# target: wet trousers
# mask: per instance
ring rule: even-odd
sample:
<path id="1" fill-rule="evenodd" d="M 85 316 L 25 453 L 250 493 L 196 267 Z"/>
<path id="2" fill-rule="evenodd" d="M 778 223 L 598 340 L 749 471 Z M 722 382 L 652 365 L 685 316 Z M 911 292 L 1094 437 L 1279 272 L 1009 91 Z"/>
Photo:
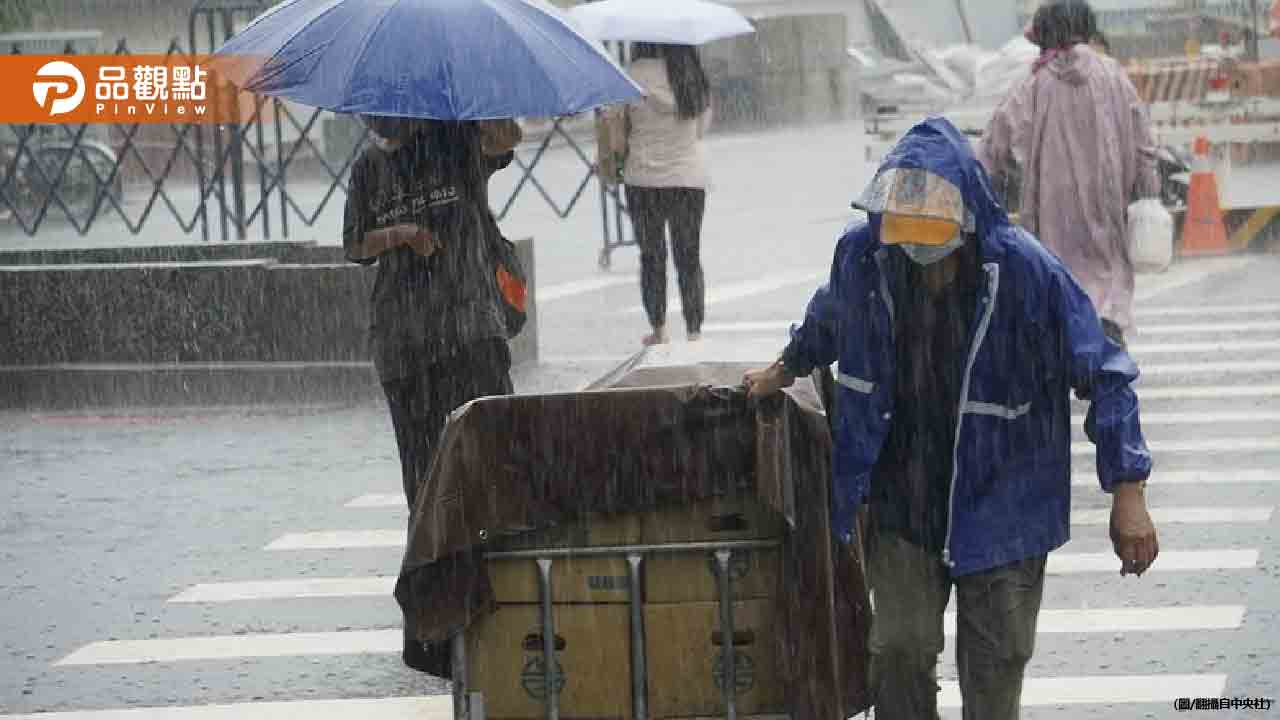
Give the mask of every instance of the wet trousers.
<path id="1" fill-rule="evenodd" d="M 417 490 L 429 471 L 436 446 L 449 414 L 458 407 L 478 397 L 509 394 L 513 391 L 510 376 L 511 357 L 507 343 L 499 338 L 475 343 L 443 361 L 431 363 L 409 363 L 413 371 L 404 378 L 384 382 L 382 386 L 388 403 L 400 457 L 404 492 L 410 512 L 414 510 Z"/>
<path id="2" fill-rule="evenodd" d="M 509 394 L 513 391 L 510 375 L 511 359 L 508 344 L 499 338 L 475 343 L 443 361 L 431 363 L 409 363 L 414 372 L 403 378 L 382 383 L 390 411 L 400 456 L 403 486 L 411 517 L 415 507 L 417 492 L 428 475 L 436 447 L 448 417 L 453 410 L 469 401 L 480 397 Z M 450 648 L 447 643 L 425 646 L 417 640 L 416 631 L 406 619 L 403 630 L 404 644 L 402 659 L 407 666 L 442 677 L 449 677 Z"/>
<path id="3" fill-rule="evenodd" d="M 704 275 L 700 260 L 700 236 L 706 197 L 706 190 L 687 188 L 654 188 L 626 186 L 626 196 L 641 262 L 641 286 L 643 302 L 651 327 L 665 326 L 667 307 L 667 228 L 670 227 L 670 243 L 681 294 L 683 315 L 688 333 L 700 333 L 704 317 L 705 293 Z"/>
<path id="4" fill-rule="evenodd" d="M 976 574 L 952 578 L 937 555 L 887 532 L 873 530 L 868 535 L 868 567 L 874 614 L 870 642 L 870 684 L 877 720 L 938 720 L 937 657 L 944 647 L 944 614 L 953 585 L 957 596 L 956 654 L 964 720 L 1014 720 L 1018 718 L 1024 670 L 1033 653 L 1037 616 L 1041 604 L 1046 556 L 1032 558 Z"/>

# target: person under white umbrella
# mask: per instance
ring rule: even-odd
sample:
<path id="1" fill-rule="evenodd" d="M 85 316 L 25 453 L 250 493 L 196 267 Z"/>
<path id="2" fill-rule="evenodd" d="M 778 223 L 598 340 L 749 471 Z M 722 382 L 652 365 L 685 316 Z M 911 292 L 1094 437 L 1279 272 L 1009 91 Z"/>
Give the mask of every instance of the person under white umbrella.
<path id="1" fill-rule="evenodd" d="M 737 11 L 727 6 L 701 0 L 604 0 L 576 6 L 569 12 L 585 34 L 599 40 L 684 45 L 700 45 L 717 40 L 754 33 L 754 28 L 748 20 Z"/>
<path id="2" fill-rule="evenodd" d="M 642 299 L 652 331 L 641 340 L 646 346 L 669 342 L 666 325 L 667 299 L 667 234 L 669 229 L 688 340 L 699 340 L 705 313 L 705 281 L 700 259 L 701 230 L 710 180 L 702 140 L 711 120 L 710 86 L 695 46 L 713 40 L 754 32 L 750 22 L 731 8 L 698 0 L 606 0 L 576 7 L 571 13 L 585 33 L 599 40 L 634 42 L 628 73 L 645 91 L 645 97 L 628 105 L 619 119 L 615 110 L 610 119 L 624 122 L 626 143 L 622 181 L 626 187 L 626 199 L 640 255 Z"/>

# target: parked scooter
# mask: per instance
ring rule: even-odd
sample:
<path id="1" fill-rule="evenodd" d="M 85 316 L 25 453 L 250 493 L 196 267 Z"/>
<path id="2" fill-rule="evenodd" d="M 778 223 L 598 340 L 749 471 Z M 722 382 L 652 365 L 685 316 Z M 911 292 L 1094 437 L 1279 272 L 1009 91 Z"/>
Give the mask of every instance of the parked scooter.
<path id="1" fill-rule="evenodd" d="M 77 143 L 70 140 L 51 140 L 32 138 L 24 145 L 9 142 L 0 146 L 0 218 L 21 220 L 25 224 L 34 222 L 38 213 L 48 203 L 47 215 L 66 217 L 81 225 L 90 219 L 96 205 L 108 206 L 108 196 L 119 200 L 123 192 L 119 172 L 113 180 L 112 173 L 118 162 L 116 154 L 107 144 L 98 141 L 82 139 Z"/>

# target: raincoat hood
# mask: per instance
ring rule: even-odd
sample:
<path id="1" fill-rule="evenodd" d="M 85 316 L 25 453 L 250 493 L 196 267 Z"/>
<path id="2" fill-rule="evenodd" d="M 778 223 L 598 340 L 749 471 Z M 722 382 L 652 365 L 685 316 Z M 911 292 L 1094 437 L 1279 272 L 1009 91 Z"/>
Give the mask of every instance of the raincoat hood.
<path id="1" fill-rule="evenodd" d="M 889 152 L 877 171 L 876 176 L 861 197 L 853 203 L 854 207 L 868 212 L 874 239 L 872 250 L 881 246 L 879 235 L 880 216 L 884 208 L 886 183 L 892 176 L 911 171 L 921 171 L 938 177 L 958 189 L 965 213 L 965 231 L 978 235 L 983 259 L 995 259 L 1001 254 L 998 244 L 990 239 L 994 230 L 1009 225 L 1008 215 L 996 200 L 989 178 L 964 135 L 949 121 L 942 117 L 931 117 L 912 127 Z"/>

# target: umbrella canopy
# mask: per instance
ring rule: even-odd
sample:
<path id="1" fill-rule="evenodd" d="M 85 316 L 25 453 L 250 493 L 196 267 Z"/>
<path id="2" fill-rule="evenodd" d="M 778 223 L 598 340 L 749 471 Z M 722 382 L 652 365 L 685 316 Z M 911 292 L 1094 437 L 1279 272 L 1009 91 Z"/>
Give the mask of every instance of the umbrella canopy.
<path id="1" fill-rule="evenodd" d="M 541 0 L 287 0 L 263 14 L 218 50 L 214 66 L 241 88 L 337 112 L 451 120 L 475 120 L 526 117 L 558 117 L 640 97 L 644 93 L 599 46 L 582 36 L 561 12 Z"/>
<path id="2" fill-rule="evenodd" d="M 753 26 L 737 11 L 726 6 L 700 0 L 603 0 L 577 6 L 570 11 L 571 15 L 581 26 L 585 33 L 599 40 L 605 40 L 692 45 L 699 45 L 716 40 L 755 32 Z"/>

